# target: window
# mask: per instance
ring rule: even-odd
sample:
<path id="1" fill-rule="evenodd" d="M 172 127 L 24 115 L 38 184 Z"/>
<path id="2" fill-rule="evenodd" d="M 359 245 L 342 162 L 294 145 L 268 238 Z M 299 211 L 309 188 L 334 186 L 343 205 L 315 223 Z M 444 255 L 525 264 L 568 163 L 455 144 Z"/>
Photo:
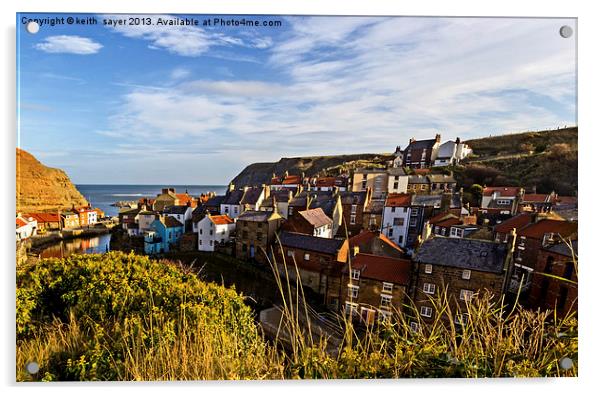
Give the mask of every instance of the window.
<path id="1" fill-rule="evenodd" d="M 396 226 L 403 226 L 404 224 L 404 218 L 394 218 L 393 221 L 393 225 Z"/>
<path id="2" fill-rule="evenodd" d="M 348 287 L 348 296 L 351 298 L 356 298 L 358 297 L 359 287 L 360 286 L 349 284 Z"/>
<path id="3" fill-rule="evenodd" d="M 420 189 L 422 190 L 426 190 L 426 184 L 421 184 Z"/>
<path id="4" fill-rule="evenodd" d="M 572 262 L 568 262 L 565 264 L 565 268 L 563 277 L 570 280 L 572 276 L 573 272 L 574 266 Z"/>
<path id="5" fill-rule="evenodd" d="M 501 200 L 497 200 L 497 204 L 500 205 L 508 205 L 510 204 L 510 200 L 504 199 L 499 199 Z"/>
<path id="6" fill-rule="evenodd" d="M 465 301 L 470 301 L 472 298 L 474 294 L 474 292 L 470 290 L 468 290 L 462 289 L 460 292 L 460 300 Z"/>
<path id="7" fill-rule="evenodd" d="M 409 225 L 413 227 L 417 226 L 417 220 L 416 218 L 412 218 L 410 219 L 410 223 Z"/>
<path id="8" fill-rule="evenodd" d="M 210 230 L 209 233 L 209 235 L 213 235 L 213 230 Z"/>
<path id="9" fill-rule="evenodd" d="M 416 216 L 418 213 L 418 208 L 412 208 L 411 210 L 411 214 L 412 216 Z"/>
<path id="10" fill-rule="evenodd" d="M 393 187 L 394 190 L 397 190 L 399 188 L 399 184 L 398 182 L 394 182 Z"/>
<path id="11" fill-rule="evenodd" d="M 234 206 L 234 212 L 235 214 L 238 213 L 238 207 L 236 206 Z"/>
<path id="12" fill-rule="evenodd" d="M 306 253 L 304 255 L 304 260 L 306 260 L 306 261 L 310 259 L 310 254 Z"/>
<path id="13" fill-rule="evenodd" d="M 400 235 L 398 238 L 398 244 L 401 245 L 403 244 L 403 235 Z"/>
<path id="14" fill-rule="evenodd" d="M 202 240 L 199 240 L 199 245 L 200 247 L 203 243 Z"/>
<path id="15" fill-rule="evenodd" d="M 420 315 L 425 317 L 429 317 L 429 319 L 432 315 L 432 308 L 427 306 L 421 306 L 420 311 Z"/>
<path id="16" fill-rule="evenodd" d="M 367 180 L 367 174 L 363 174 L 363 180 Z"/>
<path id="17" fill-rule="evenodd" d="M 351 278 L 354 280 L 359 280 L 360 276 L 360 270 L 353 269 L 351 273 Z"/>
<path id="18" fill-rule="evenodd" d="M 224 211 L 227 215 L 229 212 L 229 207 L 227 206 L 226 205 Z"/>
<path id="19" fill-rule="evenodd" d="M 432 266 L 431 264 L 427 264 L 426 263 L 424 272 L 427 274 L 431 274 L 432 272 Z"/>
<path id="20" fill-rule="evenodd" d="M 345 313 L 347 314 L 351 313 L 355 315 L 356 314 L 358 313 L 358 305 L 355 303 L 350 302 L 346 302 L 345 305 Z"/>
<path id="21" fill-rule="evenodd" d="M 462 279 L 469 280 L 471 277 L 471 270 L 463 270 L 462 275 Z"/>
<path id="22" fill-rule="evenodd" d="M 356 217 L 355 215 L 351 215 L 350 218 L 350 225 L 355 225 L 356 223 Z"/>
<path id="23" fill-rule="evenodd" d="M 412 321 L 411 323 L 410 321 L 410 327 L 413 332 L 418 332 L 419 328 L 419 324 L 416 322 Z"/>
<path id="24" fill-rule="evenodd" d="M 202 236 L 203 232 L 202 228 L 199 228 L 199 234 L 201 234 Z"/>
<path id="25" fill-rule="evenodd" d="M 379 309 L 379 321 L 382 322 L 389 322 L 391 318 L 392 314 L 391 312 L 387 311 L 380 311 Z"/>
<path id="26" fill-rule="evenodd" d="M 293 257 L 294 255 L 294 251 L 292 250 L 288 250 L 287 252 L 287 256 L 289 257 Z"/>
<path id="27" fill-rule="evenodd" d="M 361 190 L 365 190 L 366 188 L 366 181 L 363 181 L 362 184 L 361 188 L 363 189 Z"/>
<path id="28" fill-rule="evenodd" d="M 397 181 L 399 181 L 399 176 L 394 176 L 394 180 Z"/>
<path id="29" fill-rule="evenodd" d="M 423 292 L 427 294 L 434 294 L 436 290 L 436 288 L 435 284 L 429 283 L 424 283 L 423 288 Z"/>
<path id="30" fill-rule="evenodd" d="M 388 230 L 388 236 L 390 239 L 393 235 L 393 230 L 394 229 L 390 228 Z"/>
<path id="31" fill-rule="evenodd" d="M 383 282 L 383 286 L 382 291 L 384 292 L 391 293 L 393 290 L 393 283 Z"/>
<path id="32" fill-rule="evenodd" d="M 354 214 L 357 212 L 357 204 L 356 206 L 355 204 L 351 206 L 351 213 Z"/>
<path id="33" fill-rule="evenodd" d="M 210 246 L 213 246 L 213 240 L 210 240 L 209 243 Z"/>
<path id="34" fill-rule="evenodd" d="M 381 294 L 381 307 L 387 307 L 387 308 L 391 306 L 392 297 L 391 295 L 387 295 Z"/>
<path id="35" fill-rule="evenodd" d="M 468 320 L 468 317 L 466 313 L 461 313 L 463 314 L 457 314 L 454 319 L 454 322 L 459 325 L 466 324 Z"/>
<path id="36" fill-rule="evenodd" d="M 461 229 L 460 229 L 453 227 L 452 227 L 450 231 L 450 236 L 453 237 L 461 237 Z"/>
<path id="37" fill-rule="evenodd" d="M 394 206 L 392 207 L 391 208 L 391 212 L 394 213 L 396 209 L 396 207 Z"/>

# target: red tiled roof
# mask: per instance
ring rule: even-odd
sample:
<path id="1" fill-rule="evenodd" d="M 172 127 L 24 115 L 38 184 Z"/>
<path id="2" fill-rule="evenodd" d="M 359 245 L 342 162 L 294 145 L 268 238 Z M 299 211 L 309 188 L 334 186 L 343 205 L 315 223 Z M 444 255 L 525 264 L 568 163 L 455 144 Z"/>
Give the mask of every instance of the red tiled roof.
<path id="1" fill-rule="evenodd" d="M 322 178 L 317 178 L 315 184 L 316 187 L 334 187 L 336 184 L 336 178 L 334 177 L 320 177 Z"/>
<path id="2" fill-rule="evenodd" d="M 526 226 L 532 222 L 532 215 L 528 213 L 524 213 L 513 217 L 493 227 L 495 232 L 504 233 L 510 233 L 514 229 L 519 230 Z"/>
<path id="3" fill-rule="evenodd" d="M 525 194 L 523 197 L 523 202 L 550 202 L 551 200 L 551 196 L 547 194 Z"/>
<path id="4" fill-rule="evenodd" d="M 32 214 L 26 214 L 25 217 L 31 217 L 35 219 L 38 223 L 59 222 L 59 214 L 57 213 L 34 213 Z"/>
<path id="5" fill-rule="evenodd" d="M 282 181 L 283 186 L 284 185 L 301 184 L 302 182 L 301 177 L 299 176 L 287 176 L 289 177 L 285 177 Z"/>
<path id="6" fill-rule="evenodd" d="M 324 212 L 322 208 L 317 208 L 315 209 L 311 209 L 299 212 L 298 214 L 306 220 L 310 224 L 315 228 L 319 228 L 325 225 L 333 224 L 332 218 L 331 220 Z"/>
<path id="7" fill-rule="evenodd" d="M 443 227 L 450 227 L 454 225 L 459 225 L 464 223 L 459 219 L 457 218 L 450 218 L 435 224 L 436 226 Z"/>
<path id="8" fill-rule="evenodd" d="M 17 216 L 16 221 L 16 226 L 19 227 L 25 226 L 29 223 L 27 222 L 21 218 L 18 218 Z"/>
<path id="9" fill-rule="evenodd" d="M 461 209 L 454 209 L 447 211 L 434 216 L 429 219 L 429 223 L 432 224 L 437 224 L 437 222 L 439 222 L 452 218 L 460 218 L 457 216 L 461 213 L 460 212 Z M 457 214 L 454 212 L 455 210 Z"/>
<path id="10" fill-rule="evenodd" d="M 412 195 L 410 194 L 395 194 L 391 193 L 393 194 L 389 194 L 386 200 L 385 207 L 398 207 L 409 206 L 411 205 L 411 201 Z"/>
<path id="11" fill-rule="evenodd" d="M 411 265 L 410 260 L 387 257 L 361 253 L 352 258 L 351 268 L 361 271 L 360 277 L 381 281 L 407 285 L 410 279 Z M 344 273 L 348 271 L 348 268 L 345 264 Z"/>
<path id="12" fill-rule="evenodd" d="M 358 247 L 361 245 L 364 245 L 368 243 L 372 240 L 377 237 L 382 241 L 391 247 L 401 252 L 404 251 L 400 247 L 383 234 L 377 231 L 364 230 L 353 237 L 349 238 L 349 243 L 351 248 Z"/>
<path id="13" fill-rule="evenodd" d="M 577 232 L 578 226 L 576 222 L 542 219 L 542 220 L 527 226 L 517 232 L 518 236 L 524 236 L 530 238 L 541 239 L 545 234 L 552 233 L 556 233 L 564 237 L 569 236 Z"/>
<path id="14" fill-rule="evenodd" d="M 511 197 L 516 196 L 518 195 L 520 191 L 520 187 L 486 187 L 483 191 L 483 196 L 491 196 L 494 192 L 498 192 L 500 197 Z"/>
<path id="15" fill-rule="evenodd" d="M 210 214 L 209 218 L 214 224 L 219 225 L 225 225 L 234 223 L 234 220 L 227 215 L 219 215 L 211 216 Z"/>

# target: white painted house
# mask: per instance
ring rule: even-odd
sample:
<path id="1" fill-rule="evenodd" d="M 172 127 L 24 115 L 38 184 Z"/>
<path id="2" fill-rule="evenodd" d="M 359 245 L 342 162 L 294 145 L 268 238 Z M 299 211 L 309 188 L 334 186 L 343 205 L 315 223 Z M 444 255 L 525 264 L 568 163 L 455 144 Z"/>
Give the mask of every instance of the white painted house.
<path id="1" fill-rule="evenodd" d="M 455 141 L 448 141 L 440 145 L 436 158 L 433 164 L 433 167 L 441 166 L 456 165 L 465 158 L 472 153 L 472 149 L 466 144 L 461 142 L 458 137 Z"/>
<path id="2" fill-rule="evenodd" d="M 188 221 L 192 219 L 192 215 L 193 209 L 189 206 L 174 206 L 176 205 L 167 207 L 163 210 L 163 214 L 171 217 L 177 220 L 184 225 Z"/>
<path id="3" fill-rule="evenodd" d="M 215 246 L 228 242 L 231 238 L 231 233 L 235 231 L 236 226 L 233 219 L 226 215 L 207 215 L 200 221 L 199 221 L 197 226 L 198 230 L 198 251 L 215 251 Z"/>
<path id="4" fill-rule="evenodd" d="M 394 167 L 387 170 L 388 176 L 388 186 L 387 190 L 389 194 L 393 193 L 394 194 L 407 193 L 408 189 L 408 185 L 410 176 L 406 174 L 403 168 L 398 167 Z"/>
<path id="5" fill-rule="evenodd" d="M 224 199 L 220 205 L 220 215 L 226 215 L 233 219 L 238 217 L 244 210 L 244 206 L 242 203 L 245 191 L 244 189 L 230 189 L 227 193 Z"/>
<path id="6" fill-rule="evenodd" d="M 408 237 L 408 230 L 410 222 L 411 208 L 410 209 L 412 196 L 411 194 L 389 194 L 387 198 L 383 209 L 383 213 L 381 233 L 383 234 L 402 248 L 406 246 Z"/>
<path id="7" fill-rule="evenodd" d="M 31 217 L 25 218 L 21 216 L 16 216 L 16 236 L 17 240 L 24 240 L 28 238 L 37 234 L 37 220 Z"/>

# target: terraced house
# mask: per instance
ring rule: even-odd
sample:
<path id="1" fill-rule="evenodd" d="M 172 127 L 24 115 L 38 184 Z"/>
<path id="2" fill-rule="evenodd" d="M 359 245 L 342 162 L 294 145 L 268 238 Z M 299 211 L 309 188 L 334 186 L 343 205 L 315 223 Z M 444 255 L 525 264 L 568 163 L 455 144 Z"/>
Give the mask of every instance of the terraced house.
<path id="1" fill-rule="evenodd" d="M 266 211 L 246 211 L 237 218 L 236 223 L 236 257 L 245 260 L 253 260 L 263 263 L 268 264 L 268 259 L 271 259 L 271 247 L 275 240 L 275 235 L 283 222 L 283 218 L 275 211 L 270 212 Z"/>

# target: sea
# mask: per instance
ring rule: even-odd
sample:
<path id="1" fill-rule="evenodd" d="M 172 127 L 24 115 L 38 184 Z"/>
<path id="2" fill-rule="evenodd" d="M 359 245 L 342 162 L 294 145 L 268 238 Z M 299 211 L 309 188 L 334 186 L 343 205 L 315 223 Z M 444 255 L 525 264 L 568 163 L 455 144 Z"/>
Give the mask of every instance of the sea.
<path id="1" fill-rule="evenodd" d="M 110 185 L 88 184 L 77 184 L 76 187 L 85 198 L 90 202 L 93 207 L 97 207 L 104 211 L 106 216 L 117 216 L 119 211 L 118 207 L 110 206 L 118 201 L 136 201 L 143 197 L 155 197 L 160 194 L 162 189 L 168 187 L 175 188 L 176 193 L 183 193 L 187 192 L 191 195 L 197 197 L 203 193 L 214 192 L 219 195 L 224 195 L 228 187 L 224 185 L 171 185 L 167 186 L 163 185 Z"/>

